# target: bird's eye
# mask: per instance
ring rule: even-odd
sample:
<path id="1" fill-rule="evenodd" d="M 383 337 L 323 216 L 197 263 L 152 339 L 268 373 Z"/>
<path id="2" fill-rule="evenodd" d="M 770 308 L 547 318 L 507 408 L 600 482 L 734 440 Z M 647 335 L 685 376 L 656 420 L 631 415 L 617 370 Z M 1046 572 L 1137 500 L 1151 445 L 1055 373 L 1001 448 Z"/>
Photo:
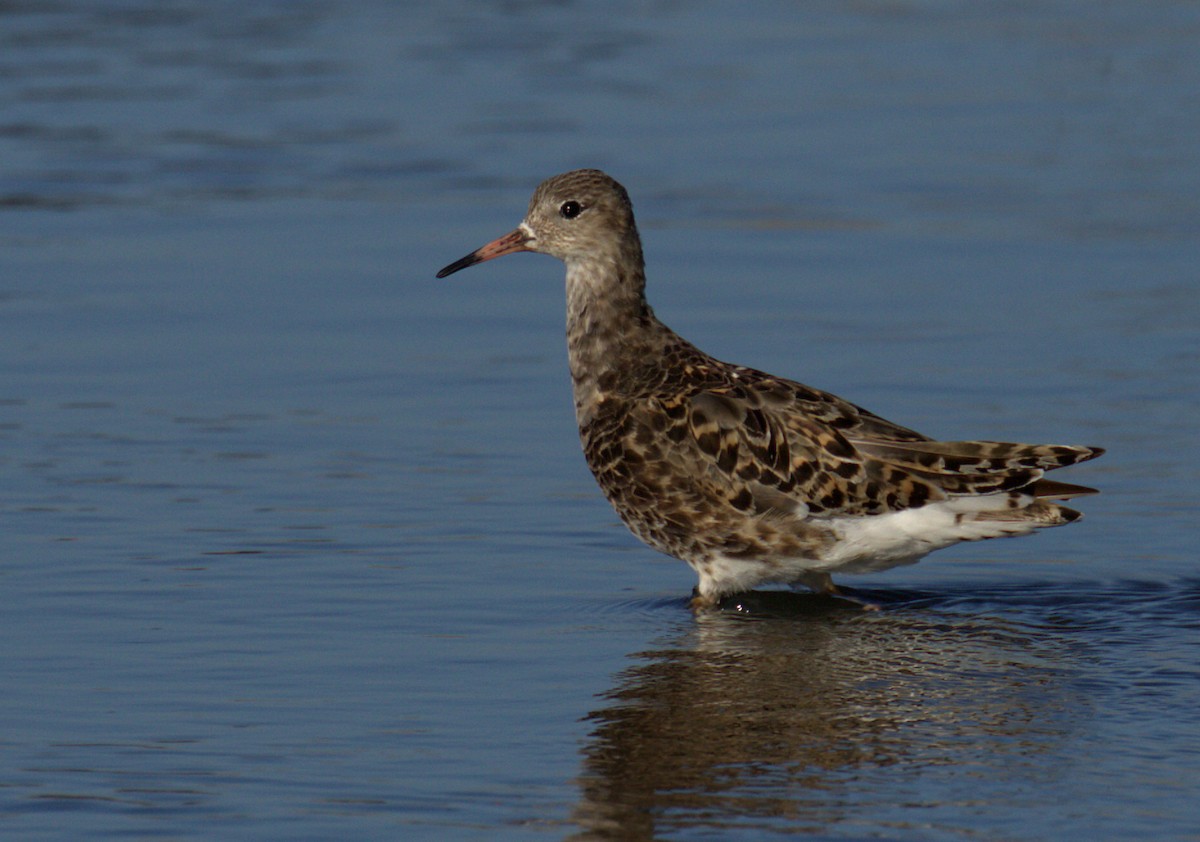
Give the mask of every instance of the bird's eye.
<path id="1" fill-rule="evenodd" d="M 560 208 L 560 215 L 567 219 L 573 219 L 582 212 L 583 208 L 579 202 L 572 200 L 563 203 Z"/>

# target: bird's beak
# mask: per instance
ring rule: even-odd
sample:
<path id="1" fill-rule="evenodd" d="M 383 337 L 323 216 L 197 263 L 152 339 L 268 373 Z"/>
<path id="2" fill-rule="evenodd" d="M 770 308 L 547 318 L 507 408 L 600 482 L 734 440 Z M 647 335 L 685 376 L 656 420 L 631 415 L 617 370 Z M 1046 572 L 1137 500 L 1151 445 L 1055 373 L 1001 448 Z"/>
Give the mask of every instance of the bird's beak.
<path id="1" fill-rule="evenodd" d="M 523 226 L 508 234 L 487 244 L 440 270 L 437 274 L 436 278 L 444 278 L 460 270 L 475 264 L 516 252 L 532 250 L 531 243 L 533 238 Z"/>

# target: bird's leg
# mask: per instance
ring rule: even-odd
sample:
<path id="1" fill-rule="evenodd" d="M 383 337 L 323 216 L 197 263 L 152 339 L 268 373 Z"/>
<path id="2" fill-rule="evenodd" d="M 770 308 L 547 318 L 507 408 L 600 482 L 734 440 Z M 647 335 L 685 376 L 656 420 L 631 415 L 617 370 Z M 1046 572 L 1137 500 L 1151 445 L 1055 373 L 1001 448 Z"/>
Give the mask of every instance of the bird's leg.
<path id="1" fill-rule="evenodd" d="M 831 577 L 828 573 L 815 571 L 806 571 L 800 575 L 798 582 L 818 594 L 841 597 L 843 595 L 841 591 L 833 582 Z"/>

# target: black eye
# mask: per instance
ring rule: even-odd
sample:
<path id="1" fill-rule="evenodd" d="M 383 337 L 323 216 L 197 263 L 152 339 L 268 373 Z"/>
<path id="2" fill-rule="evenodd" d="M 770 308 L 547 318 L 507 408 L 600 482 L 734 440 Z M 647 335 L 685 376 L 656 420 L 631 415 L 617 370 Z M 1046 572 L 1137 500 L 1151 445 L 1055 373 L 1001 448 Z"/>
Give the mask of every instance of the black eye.
<path id="1" fill-rule="evenodd" d="M 560 208 L 560 215 L 567 219 L 572 219 L 579 215 L 583 209 L 579 202 L 572 200 L 563 203 Z"/>

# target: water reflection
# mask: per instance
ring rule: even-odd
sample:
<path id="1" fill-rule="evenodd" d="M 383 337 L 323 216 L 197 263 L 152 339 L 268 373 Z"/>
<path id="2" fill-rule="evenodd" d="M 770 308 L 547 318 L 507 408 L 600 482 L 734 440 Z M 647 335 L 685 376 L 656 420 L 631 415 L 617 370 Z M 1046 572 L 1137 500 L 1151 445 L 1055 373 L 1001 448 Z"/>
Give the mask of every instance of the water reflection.
<path id="1" fill-rule="evenodd" d="M 574 817 L 582 829 L 577 839 L 647 838 L 688 827 L 813 831 L 850 819 L 856 806 L 889 790 L 897 805 L 906 798 L 904 783 L 937 768 L 964 775 L 1027 781 L 1045 773 L 1066 734 L 1066 712 L 1088 707 L 1055 656 L 1056 639 L 991 618 L 927 613 L 911 604 L 874 613 L 798 596 L 790 617 L 727 613 L 698 615 L 694 626 L 656 649 L 636 655 L 601 709 L 589 714 L 595 726 L 585 752 L 582 797 Z M 885 816 L 876 800 L 875 820 Z"/>

